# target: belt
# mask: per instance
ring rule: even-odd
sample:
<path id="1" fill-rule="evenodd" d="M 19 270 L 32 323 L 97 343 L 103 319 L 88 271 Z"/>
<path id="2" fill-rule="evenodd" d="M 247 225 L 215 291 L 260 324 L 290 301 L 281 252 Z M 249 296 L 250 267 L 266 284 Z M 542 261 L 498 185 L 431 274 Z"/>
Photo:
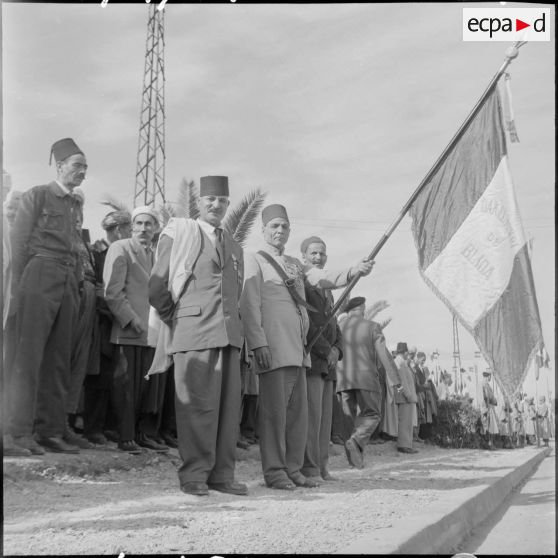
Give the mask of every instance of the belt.
<path id="1" fill-rule="evenodd" d="M 36 257 L 49 260 L 70 267 L 77 267 L 77 261 L 70 258 L 66 258 L 53 256 L 39 253 L 40 254 L 34 254 L 30 257 Z"/>
<path id="2" fill-rule="evenodd" d="M 258 251 L 257 253 L 266 259 L 276 271 L 286 287 L 298 309 L 301 306 L 312 312 L 317 312 L 316 308 L 308 303 L 300 296 L 296 290 L 294 279 L 288 277 L 286 273 L 280 265 L 276 262 L 272 256 L 264 251 Z"/>

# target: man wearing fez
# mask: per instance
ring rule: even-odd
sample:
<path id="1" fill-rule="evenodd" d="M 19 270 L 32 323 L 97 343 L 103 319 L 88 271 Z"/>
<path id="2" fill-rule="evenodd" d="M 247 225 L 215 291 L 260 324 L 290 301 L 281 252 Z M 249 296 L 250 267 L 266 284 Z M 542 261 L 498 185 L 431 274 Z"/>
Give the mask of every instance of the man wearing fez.
<path id="1" fill-rule="evenodd" d="M 416 413 L 417 395 L 415 389 L 415 382 L 414 375 L 408 364 L 409 351 L 405 342 L 398 342 L 396 350 L 395 362 L 397 369 L 397 374 L 398 378 L 395 387 L 395 401 L 398 406 L 398 429 L 397 450 L 402 453 L 416 453 L 419 451 L 412 447 L 413 437 L 413 417 Z"/>
<path id="2" fill-rule="evenodd" d="M 111 404 L 113 373 L 118 360 L 118 352 L 116 346 L 111 343 L 110 339 L 113 321 L 113 317 L 104 297 L 104 288 L 97 289 L 96 298 L 96 308 L 99 325 L 99 358 L 98 367 L 91 358 L 90 364 L 84 384 L 84 435 L 91 443 L 103 445 L 108 442 L 103 431 L 108 425 L 113 428 L 114 424 L 108 424 L 115 410 Z M 131 234 L 131 215 L 126 211 L 112 211 L 102 219 L 101 226 L 106 234 L 106 239 L 97 240 L 92 246 L 91 252 L 95 265 L 96 281 L 98 285 L 103 285 L 103 270 L 108 249 L 114 241 L 130 238 Z"/>
<path id="3" fill-rule="evenodd" d="M 308 312 L 309 328 L 306 340 L 310 340 L 321 326 L 327 323 L 325 329 L 311 348 L 311 367 L 306 370 L 308 410 L 308 433 L 302 471 L 303 475 L 311 479 L 335 480 L 328 471 L 329 445 L 332 424 L 333 400 L 335 389 L 337 363 L 342 357 L 342 335 L 336 319 L 327 321 L 334 302 L 331 291 L 314 286 L 305 280 L 305 289 L 306 301 L 315 308 L 317 312 Z M 313 236 L 304 240 L 301 245 L 303 263 L 308 266 L 323 269 L 327 261 L 326 244 L 321 238 Z"/>
<path id="4" fill-rule="evenodd" d="M 82 278 L 79 260 L 79 239 L 76 227 L 76 216 L 80 211 L 79 202 L 72 192 L 85 178 L 87 169 L 86 158 L 81 150 L 71 138 L 65 138 L 54 143 L 51 149 L 51 162 L 54 155 L 58 179 L 48 184 L 34 187 L 23 194 L 12 231 L 13 277 L 13 309 L 17 312 L 14 372 L 14 400 L 10 430 L 15 442 L 35 454 L 45 453 L 43 447 L 55 452 L 78 453 L 80 449 L 62 440 L 66 429 L 66 400 L 69 387 L 71 369 L 70 364 L 73 335 L 79 303 L 79 284 Z M 34 428 L 38 443 L 32 438 Z"/>
<path id="5" fill-rule="evenodd" d="M 239 310 L 239 302 L 243 281 L 243 249 L 221 225 L 230 202 L 227 176 L 205 176 L 200 179 L 199 217 L 196 221 L 188 219 L 171 219 L 160 235 L 156 262 L 149 283 L 149 299 L 164 323 L 170 328 L 171 340 L 168 349 L 174 363 L 175 395 L 178 447 L 182 462 L 178 472 L 181 490 L 186 493 L 201 496 L 208 495 L 209 489 L 236 495 L 247 495 L 247 486 L 234 480 L 241 400 L 240 352 L 243 342 Z"/>
<path id="6" fill-rule="evenodd" d="M 386 381 L 392 384 L 397 384 L 397 372 L 391 356 L 388 352 L 380 325 L 364 318 L 366 300 L 363 296 L 350 299 L 346 307 L 348 317 L 341 325 L 344 347 L 344 356 L 338 371 L 337 391 L 341 394 L 343 411 L 354 423 L 354 428 L 350 437 L 345 443 L 346 456 L 350 464 L 360 469 L 364 466 L 363 456 L 366 445 L 380 424 L 381 416 L 382 394 L 379 367 L 382 366 L 386 372 Z"/>
<path id="7" fill-rule="evenodd" d="M 326 289 L 344 286 L 355 273 L 366 275 L 371 272 L 373 262 L 362 260 L 355 266 L 342 272 L 333 272 L 315 267 L 305 266 L 297 259 L 283 253 L 290 234 L 290 224 L 286 209 L 281 205 L 269 205 L 262 210 L 264 246 L 259 252 L 246 256 L 246 278 L 241 301 L 241 311 L 248 348 L 254 355 L 260 390 L 260 447 L 264 480 L 269 487 L 292 491 L 296 486 L 316 487 L 319 483 L 304 476 L 302 472 L 308 425 L 307 385 L 305 367 L 311 367 L 310 356 L 305 353 L 305 346 L 309 323 L 304 288 L 304 277 L 310 285 Z"/>
<path id="8" fill-rule="evenodd" d="M 110 341 L 118 347 L 118 360 L 113 376 L 113 392 L 119 437 L 118 448 L 133 454 L 141 453 L 139 446 L 156 451 L 168 451 L 168 447 L 157 441 L 166 374 L 162 374 L 147 381 L 145 377 L 153 359 L 154 349 L 148 346 L 147 339 L 149 310 L 148 283 L 153 263 L 151 242 L 158 226 L 158 217 L 150 206 L 142 206 L 134 209 L 132 215 L 132 238 L 114 241 L 108 249 L 103 273 L 106 302 L 114 317 Z"/>

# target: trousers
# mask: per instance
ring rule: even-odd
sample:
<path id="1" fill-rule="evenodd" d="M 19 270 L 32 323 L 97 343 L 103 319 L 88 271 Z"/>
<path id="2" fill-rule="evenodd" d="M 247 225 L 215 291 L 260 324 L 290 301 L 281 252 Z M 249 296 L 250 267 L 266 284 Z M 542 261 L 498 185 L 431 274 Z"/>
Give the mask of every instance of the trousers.
<path id="1" fill-rule="evenodd" d="M 77 318 L 78 300 L 78 283 L 74 268 L 53 259 L 33 257 L 24 270 L 18 290 L 14 367 L 13 376 L 13 405 L 9 431 L 14 436 L 30 436 L 34 429 L 42 437 L 62 437 L 66 426 L 66 408 L 70 379 L 70 365 L 73 334 Z"/>
<path id="2" fill-rule="evenodd" d="M 305 476 L 314 477 L 327 473 L 329 456 L 329 445 L 332 422 L 333 406 L 333 382 L 319 375 L 307 374 L 308 426 L 308 431 L 302 472 Z"/>
<path id="3" fill-rule="evenodd" d="M 370 438 L 380 423 L 381 419 L 381 393 L 365 390 L 357 389 L 342 391 L 342 403 L 345 414 L 351 416 L 354 420 L 354 427 L 351 436 L 363 451 Z"/>
<path id="4" fill-rule="evenodd" d="M 236 446 L 238 437 L 241 396 L 239 349 L 230 345 L 226 347 L 175 353 L 174 358 L 175 396 L 176 420 L 179 454 L 182 460 L 178 473 L 180 483 L 193 482 L 224 483 L 234 481 Z"/>
<path id="5" fill-rule="evenodd" d="M 302 476 L 301 470 L 303 466 L 308 424 L 308 411 L 306 373 L 304 367 L 290 366 L 276 369 L 259 374 L 259 410 L 258 417 L 260 441 L 260 448 L 264 481 L 269 485 L 280 480 L 298 478 Z"/>
<path id="6" fill-rule="evenodd" d="M 404 448 L 412 448 L 413 436 L 413 418 L 416 412 L 416 403 L 400 403 L 398 406 L 398 430 L 397 447 Z"/>

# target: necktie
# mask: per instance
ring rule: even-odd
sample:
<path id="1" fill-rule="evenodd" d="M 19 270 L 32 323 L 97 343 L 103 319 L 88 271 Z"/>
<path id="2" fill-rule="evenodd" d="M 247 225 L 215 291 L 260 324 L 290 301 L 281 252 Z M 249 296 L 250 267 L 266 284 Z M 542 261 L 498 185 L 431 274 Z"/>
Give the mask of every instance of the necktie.
<path id="1" fill-rule="evenodd" d="M 223 230 L 220 228 L 215 228 L 216 244 L 215 246 L 221 262 L 221 266 L 223 266 L 225 261 L 224 247 Z"/>
<path id="2" fill-rule="evenodd" d="M 153 253 L 150 247 L 145 247 L 145 251 L 147 260 L 150 267 L 152 267 L 153 263 Z"/>

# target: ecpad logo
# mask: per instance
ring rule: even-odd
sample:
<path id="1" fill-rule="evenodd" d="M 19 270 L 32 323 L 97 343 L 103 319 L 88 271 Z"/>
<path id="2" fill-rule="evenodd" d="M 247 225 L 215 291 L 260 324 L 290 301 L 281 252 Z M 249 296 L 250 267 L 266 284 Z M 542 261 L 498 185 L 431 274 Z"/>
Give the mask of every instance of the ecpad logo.
<path id="1" fill-rule="evenodd" d="M 550 8 L 463 8 L 463 41 L 550 41 L 550 25 L 551 19 Z"/>

